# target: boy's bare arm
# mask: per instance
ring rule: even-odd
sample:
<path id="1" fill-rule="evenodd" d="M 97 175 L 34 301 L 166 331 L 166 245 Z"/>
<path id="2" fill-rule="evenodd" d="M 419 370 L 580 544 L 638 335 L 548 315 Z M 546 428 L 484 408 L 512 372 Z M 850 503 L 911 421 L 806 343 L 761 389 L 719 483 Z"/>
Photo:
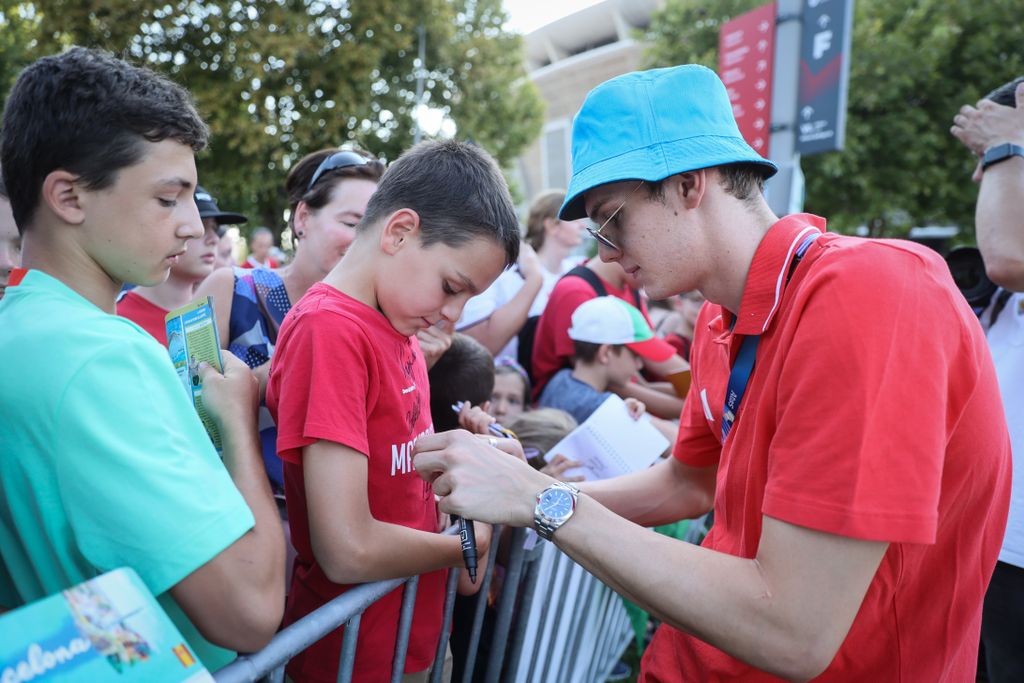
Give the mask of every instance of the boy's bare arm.
<path id="1" fill-rule="evenodd" d="M 497 355 L 519 332 L 528 318 L 530 309 L 543 284 L 543 277 L 540 264 L 532 247 L 524 243 L 521 247 L 519 262 L 520 271 L 524 278 L 524 285 L 509 301 L 495 310 L 489 318 L 462 331 L 462 333 L 474 338 L 487 348 L 492 354 Z"/>
<path id="2" fill-rule="evenodd" d="M 221 376 L 210 368 L 202 368 L 205 404 L 218 419 L 224 442 L 223 459 L 230 476 L 251 510 L 255 520 L 255 526 L 223 551 L 184 579 L 171 589 L 172 595 L 191 620 L 207 639 L 224 647 L 245 652 L 257 651 L 273 636 L 281 621 L 284 605 L 284 539 L 279 515 L 264 471 L 256 421 L 256 382 L 246 365 L 229 353 L 224 353 L 225 375 Z"/>
<path id="3" fill-rule="evenodd" d="M 679 419 L 685 400 L 659 391 L 635 382 L 610 385 L 609 390 L 624 398 L 636 398 L 644 403 L 649 413 L 660 418 L 670 420 Z"/>
<path id="4" fill-rule="evenodd" d="M 1024 291 L 1024 215 L 1019 210 L 1021 200 L 1024 196 L 1024 158 L 1011 157 L 982 172 L 980 161 L 974 178 L 981 183 L 976 209 L 976 233 L 978 246 L 982 253 L 988 275 L 995 283 L 1011 291 Z M 989 100 L 980 100 L 975 107 L 964 105 L 954 120 L 951 133 L 980 158 L 988 148 L 1004 143 L 1011 143 L 1024 147 L 1024 84 L 1018 84 L 1015 92 L 1016 106 L 1004 106 Z"/>
<path id="5" fill-rule="evenodd" d="M 352 448 L 332 442 L 320 441 L 303 449 L 303 465 L 311 543 L 315 558 L 328 578 L 335 583 L 349 584 L 415 575 L 462 564 L 461 548 L 457 537 L 422 531 L 374 519 L 370 511 L 368 497 L 368 461 L 366 456 Z M 487 552 L 490 539 L 489 526 L 477 525 L 478 556 Z"/>

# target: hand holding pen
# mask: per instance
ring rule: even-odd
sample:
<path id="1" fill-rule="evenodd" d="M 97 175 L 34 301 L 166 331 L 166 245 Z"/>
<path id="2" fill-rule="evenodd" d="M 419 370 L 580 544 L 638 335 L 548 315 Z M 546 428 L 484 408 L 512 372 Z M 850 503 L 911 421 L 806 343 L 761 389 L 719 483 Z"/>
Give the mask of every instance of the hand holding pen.
<path id="1" fill-rule="evenodd" d="M 484 433 L 494 435 L 490 440 L 492 447 L 497 446 L 497 441 L 494 437 L 517 439 L 515 434 L 500 425 L 480 407 L 473 407 L 469 402 L 457 403 L 450 407 L 459 415 L 460 423 L 477 433 Z M 460 540 L 464 562 L 471 582 L 475 584 L 478 564 L 475 530 L 472 522 L 461 517 L 453 516 L 453 522 L 458 523 Z M 475 411 L 474 415 L 469 411 Z"/>
<path id="2" fill-rule="evenodd" d="M 459 417 L 459 424 L 468 431 L 478 434 L 495 436 L 499 438 L 506 438 L 517 439 L 516 435 L 510 430 L 497 423 L 496 419 L 486 412 L 489 405 L 486 401 L 482 406 L 474 406 L 468 402 L 461 402 L 450 406 Z"/>

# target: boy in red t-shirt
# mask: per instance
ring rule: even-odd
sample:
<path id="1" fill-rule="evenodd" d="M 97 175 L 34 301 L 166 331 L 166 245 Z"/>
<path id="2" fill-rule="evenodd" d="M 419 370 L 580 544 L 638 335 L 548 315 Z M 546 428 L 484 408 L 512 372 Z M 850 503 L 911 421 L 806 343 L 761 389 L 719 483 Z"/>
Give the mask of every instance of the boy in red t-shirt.
<path id="1" fill-rule="evenodd" d="M 519 232 L 513 204 L 498 167 L 486 153 L 473 146 L 450 141 L 422 143 L 402 155 L 383 176 L 345 258 L 291 309 L 281 329 L 267 389 L 267 404 L 278 425 L 278 452 L 284 463 L 285 487 L 293 543 L 297 552 L 284 623 L 291 624 L 357 583 L 421 574 L 405 668 L 406 680 L 422 680 L 431 666 L 441 630 L 446 568 L 463 564 L 458 538 L 438 535 L 438 513 L 431 485 L 418 478 L 411 459 L 416 438 L 432 431 L 427 371 L 415 333 L 443 320 L 455 323 L 467 299 L 483 290 L 518 256 Z M 362 616 L 353 674 L 356 681 L 389 681 L 402 591 L 397 590 L 372 605 Z M 287 673 L 297 682 L 336 680 L 343 629 L 338 629 L 292 660 Z M 489 527 L 477 529 L 478 552 L 485 553 L 490 538 Z"/>

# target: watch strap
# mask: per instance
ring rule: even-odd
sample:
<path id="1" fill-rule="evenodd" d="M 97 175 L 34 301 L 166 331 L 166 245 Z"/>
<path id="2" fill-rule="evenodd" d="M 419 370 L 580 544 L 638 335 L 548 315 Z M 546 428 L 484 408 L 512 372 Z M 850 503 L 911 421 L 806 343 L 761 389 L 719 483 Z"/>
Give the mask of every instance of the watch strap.
<path id="1" fill-rule="evenodd" d="M 545 540 L 550 541 L 555 531 L 563 525 L 572 515 L 575 510 L 578 499 L 579 489 L 576 487 L 564 482 L 557 482 L 541 491 L 537 496 L 537 504 L 535 508 L 534 521 L 535 528 L 539 536 Z M 572 509 L 566 517 L 559 519 L 552 519 L 543 514 L 540 508 L 540 503 L 541 499 L 546 492 L 553 489 L 558 489 L 566 491 L 572 497 L 573 503 Z"/>
<path id="2" fill-rule="evenodd" d="M 1006 160 L 1014 156 L 1019 156 L 1024 158 L 1024 146 L 1019 145 L 1007 142 L 992 146 L 985 151 L 982 158 L 982 171 L 986 170 L 991 166 Z"/>

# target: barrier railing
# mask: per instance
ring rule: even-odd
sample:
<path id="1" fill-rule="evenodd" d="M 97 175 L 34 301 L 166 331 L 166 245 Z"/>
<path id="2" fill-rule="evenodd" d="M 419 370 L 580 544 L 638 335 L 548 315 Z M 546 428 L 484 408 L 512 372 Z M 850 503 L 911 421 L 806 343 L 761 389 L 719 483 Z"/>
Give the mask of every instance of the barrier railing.
<path id="1" fill-rule="evenodd" d="M 533 532 L 516 528 L 510 535 L 510 550 L 503 583 L 496 606 L 488 658 L 483 676 L 485 683 L 508 681 L 516 683 L 563 681 L 586 683 L 603 681 L 630 641 L 632 630 L 619 597 L 551 544 L 543 541 L 525 548 Z M 290 659 L 344 623 L 345 627 L 338 677 L 339 683 L 351 682 L 360 616 L 375 601 L 404 585 L 391 681 L 396 683 L 401 680 L 407 650 L 418 577 L 409 577 L 359 585 L 276 634 L 269 644 L 258 652 L 242 656 L 213 675 L 217 683 L 282 682 L 285 666 Z M 501 529 L 495 526 L 487 567 L 476 601 L 461 683 L 473 682 Z M 442 680 L 459 570 L 450 572 L 446 592 L 443 627 L 429 681 L 438 683 Z M 455 526 L 443 533 L 456 533 Z"/>

